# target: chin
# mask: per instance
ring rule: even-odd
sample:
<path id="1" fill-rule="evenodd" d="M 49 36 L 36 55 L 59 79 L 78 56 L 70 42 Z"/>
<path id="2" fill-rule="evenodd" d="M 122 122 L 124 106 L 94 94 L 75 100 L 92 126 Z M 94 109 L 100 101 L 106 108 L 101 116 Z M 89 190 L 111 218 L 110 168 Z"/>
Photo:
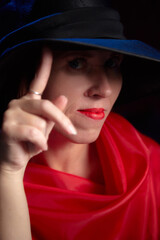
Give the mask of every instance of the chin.
<path id="1" fill-rule="evenodd" d="M 50 135 L 54 136 L 54 139 L 61 139 L 61 136 L 63 140 L 73 142 L 71 143 L 84 144 L 89 144 L 96 141 L 99 136 L 101 129 L 102 128 L 94 129 L 86 129 L 76 128 L 77 132 L 77 135 L 72 135 L 66 134 L 56 127 L 52 132 Z"/>
<path id="2" fill-rule="evenodd" d="M 79 144 L 89 144 L 95 142 L 99 136 L 100 132 L 100 130 L 97 134 L 97 131 L 93 133 L 88 133 L 88 131 L 82 131 L 84 132 L 79 131 L 78 130 L 77 135 L 71 135 L 66 137 L 71 141 L 71 142 Z"/>

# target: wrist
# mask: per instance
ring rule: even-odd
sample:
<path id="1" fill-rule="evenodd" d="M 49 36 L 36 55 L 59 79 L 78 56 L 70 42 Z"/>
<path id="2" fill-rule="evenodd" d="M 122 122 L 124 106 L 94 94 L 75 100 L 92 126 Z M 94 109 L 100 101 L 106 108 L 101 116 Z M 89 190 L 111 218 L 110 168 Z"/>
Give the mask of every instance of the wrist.
<path id="1" fill-rule="evenodd" d="M 24 173 L 25 171 L 25 167 L 21 168 L 22 169 L 17 169 L 13 167 L 11 167 L 11 166 L 4 163 L 1 163 L 0 166 L 0 177 L 4 178 L 8 178 L 8 180 L 10 179 L 12 180 L 16 180 L 18 181 L 21 180 L 19 181 L 23 180 Z"/>

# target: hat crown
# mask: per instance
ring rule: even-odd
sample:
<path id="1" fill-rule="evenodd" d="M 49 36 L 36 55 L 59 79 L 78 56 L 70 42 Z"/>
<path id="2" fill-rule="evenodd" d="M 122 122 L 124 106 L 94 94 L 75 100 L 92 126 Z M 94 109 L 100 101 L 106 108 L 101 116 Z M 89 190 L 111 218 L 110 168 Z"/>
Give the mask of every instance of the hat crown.
<path id="1" fill-rule="evenodd" d="M 107 7 L 111 6 L 111 1 L 109 0 L 74 0 L 61 0 L 57 1 L 49 0 L 45 1 L 45 3 L 44 4 L 44 0 L 39 0 L 34 2 L 34 8 L 38 8 L 38 12 L 42 10 L 43 12 L 46 10 L 52 12 L 52 13 L 62 11 L 69 10 L 77 8 L 88 7 Z M 40 10 L 40 7 L 44 7 L 42 8 Z"/>
<path id="2" fill-rule="evenodd" d="M 0 2 L 0 27 L 1 31 L 0 34 L 0 38 L 4 36 L 6 34 L 22 26 L 39 18 L 58 12 L 62 12 L 78 8 L 91 7 L 110 7 L 111 5 L 111 0 L 56 0 L 58 1 L 50 0 L 30 0 L 26 1 L 18 0 L 3 0 L 1 1 Z"/>
<path id="3" fill-rule="evenodd" d="M 35 0 L 35 2 L 33 5 L 32 11 L 31 12 L 31 16 L 32 20 L 35 19 L 41 18 L 41 17 L 49 15 L 54 13 L 68 11 L 66 10 L 71 10 L 79 8 L 92 7 L 110 7 L 111 5 L 111 1 L 109 0 L 57 0 L 59 1 L 48 0 L 44 2 L 44 0 Z"/>

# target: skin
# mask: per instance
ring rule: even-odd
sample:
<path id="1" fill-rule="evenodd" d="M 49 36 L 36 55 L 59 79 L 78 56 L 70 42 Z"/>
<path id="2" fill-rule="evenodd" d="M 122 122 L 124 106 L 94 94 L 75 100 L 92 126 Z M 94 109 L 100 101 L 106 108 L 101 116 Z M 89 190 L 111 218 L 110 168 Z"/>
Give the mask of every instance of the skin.
<path id="1" fill-rule="evenodd" d="M 64 95 L 67 97 L 68 101 L 67 105 L 64 110 L 65 115 L 71 120 L 77 131 L 77 135 L 68 135 L 65 133 L 56 125 L 52 132 L 51 132 L 48 144 L 49 148 L 44 157 L 47 159 L 47 164 L 52 168 L 77 175 L 94 180 L 93 178 L 98 179 L 102 182 L 102 173 L 98 158 L 94 157 L 97 153 L 92 154 L 92 162 L 88 157 L 88 144 L 94 142 L 99 135 L 100 131 L 120 92 L 122 84 L 122 78 L 119 67 L 122 60 L 122 55 L 113 53 L 108 51 L 99 51 L 91 50 L 89 51 L 69 51 L 65 53 L 64 52 L 55 54 L 55 59 L 48 83 L 44 92 L 43 97 L 48 99 L 51 101 L 60 95 Z M 101 120 L 96 121 L 81 114 L 76 110 L 83 109 L 87 109 L 90 108 L 105 108 L 105 118 Z M 112 61 L 112 67 L 107 66 L 108 61 Z M 68 63 L 77 64 L 76 68 L 71 65 Z M 65 151 L 61 151 L 62 148 Z"/>
<path id="2" fill-rule="evenodd" d="M 115 54 L 111 52 L 107 51 L 100 51 L 93 50 L 89 51 L 72 51 L 65 53 L 59 54 L 55 59 L 49 80 L 43 96 L 51 101 L 52 101 L 54 97 L 57 97 L 61 95 L 65 95 L 68 99 L 68 103 L 64 111 L 65 115 L 71 120 L 73 124 L 76 128 L 78 134 L 73 136 L 73 134 L 67 137 L 72 141 L 78 143 L 90 143 L 96 140 L 98 136 L 103 124 L 118 96 L 121 89 L 122 83 L 122 78 L 119 70 L 119 66 L 122 60 L 122 55 Z M 105 118 L 101 121 L 96 121 L 85 117 L 77 112 L 78 109 L 86 109 L 89 108 L 105 108 Z M 116 67 L 109 68 L 104 66 L 109 59 L 112 59 L 116 65 Z M 70 67 L 68 62 L 70 62 L 78 64 L 76 68 Z"/>
<path id="3" fill-rule="evenodd" d="M 100 165 L 95 153 L 89 155 L 89 144 L 95 141 L 99 135 L 102 126 L 118 96 L 122 85 L 122 78 L 119 68 L 123 56 L 106 51 L 96 51 L 74 52 L 69 52 L 65 53 L 57 52 L 53 55 L 51 51 L 45 48 L 43 51 L 41 63 L 33 81 L 31 82 L 30 89 L 42 93 L 42 96 L 29 93 L 17 100 L 12 100 L 4 115 L 4 119 L 0 139 L 0 189 L 1 193 L 0 216 L 0 237 L 2 240 L 15 239 L 23 239 L 27 240 L 31 239 L 30 223 L 27 203 L 23 186 L 23 178 L 26 166 L 29 160 L 41 152 L 45 157 L 48 165 L 53 168 L 94 180 L 93 177 L 96 173 L 102 183 L 103 179 Z M 77 111 L 78 109 L 95 108 L 105 108 L 105 118 L 101 120 L 95 120 L 88 118 Z M 10 226 L 8 230 L 8 219 L 10 219 Z"/>

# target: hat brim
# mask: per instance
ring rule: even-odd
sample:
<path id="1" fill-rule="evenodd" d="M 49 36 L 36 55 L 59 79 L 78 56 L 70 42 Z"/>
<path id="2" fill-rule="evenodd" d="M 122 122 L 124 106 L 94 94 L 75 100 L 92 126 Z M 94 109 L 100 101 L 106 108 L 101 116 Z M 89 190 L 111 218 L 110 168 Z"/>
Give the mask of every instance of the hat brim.
<path id="1" fill-rule="evenodd" d="M 42 46 L 49 45 L 53 50 L 58 50 L 62 51 L 69 50 L 81 50 L 96 49 L 107 50 L 116 52 L 121 53 L 126 55 L 123 61 L 121 70 L 123 77 L 124 81 L 123 85 L 123 89 L 125 89 L 125 94 L 122 93 L 121 102 L 129 101 L 135 98 L 137 98 L 152 94 L 157 94 L 160 88 L 159 71 L 160 53 L 153 48 L 142 42 L 137 40 L 96 39 L 75 39 L 71 38 L 65 39 L 48 39 L 45 38 L 41 39 L 37 39 L 26 41 L 7 49 L 0 60 L 0 69 L 2 69 L 5 64 L 9 65 L 15 61 L 18 57 L 22 63 L 23 57 L 25 60 L 25 54 L 33 54 L 41 51 Z"/>
<path id="2" fill-rule="evenodd" d="M 128 55 L 160 62 L 160 52 L 154 48 L 140 41 L 136 40 L 126 40 L 119 32 L 115 34 L 110 34 L 113 30 L 115 19 L 112 21 L 104 20 L 94 27 L 92 20 L 93 20 L 93 12 L 99 21 L 99 15 L 100 13 L 106 16 L 106 12 L 103 13 L 103 9 L 98 9 L 98 12 L 92 9 L 84 9 L 76 10 L 53 14 L 39 19 L 23 26 L 10 33 L 3 37 L 0 41 L 0 59 L 5 55 L 13 50 L 17 49 L 21 46 L 29 45 L 33 43 L 40 42 L 51 42 L 53 47 L 59 46 L 64 47 L 65 45 L 70 46 L 84 47 L 108 50 L 121 53 Z M 82 19 L 83 15 L 83 21 L 81 22 L 78 18 Z M 91 10 L 92 14 L 90 18 L 90 10 Z M 121 29 L 121 27 L 116 25 L 116 27 Z M 106 21 L 109 25 L 105 25 Z M 84 17 L 86 19 L 84 22 Z M 93 29 L 90 31 L 91 27 Z M 75 22 L 72 20 L 75 19 Z M 104 28 L 101 27 L 104 25 Z"/>
<path id="3" fill-rule="evenodd" d="M 82 47 L 87 48 L 91 48 L 108 50 L 120 53 L 127 55 L 150 60 L 158 62 L 160 62 L 160 52 L 154 48 L 138 40 L 130 40 L 108 39 L 101 39 L 79 38 L 39 38 L 37 39 L 31 39 L 12 46 L 6 49 L 1 53 L 0 58 L 0 59 L 7 55 L 11 52 L 14 51 L 20 47 L 22 47 L 36 43 L 40 43 L 44 42 L 51 44 L 53 48 L 63 47 L 64 49 L 69 48 L 71 49 L 72 47 L 77 48 Z"/>

